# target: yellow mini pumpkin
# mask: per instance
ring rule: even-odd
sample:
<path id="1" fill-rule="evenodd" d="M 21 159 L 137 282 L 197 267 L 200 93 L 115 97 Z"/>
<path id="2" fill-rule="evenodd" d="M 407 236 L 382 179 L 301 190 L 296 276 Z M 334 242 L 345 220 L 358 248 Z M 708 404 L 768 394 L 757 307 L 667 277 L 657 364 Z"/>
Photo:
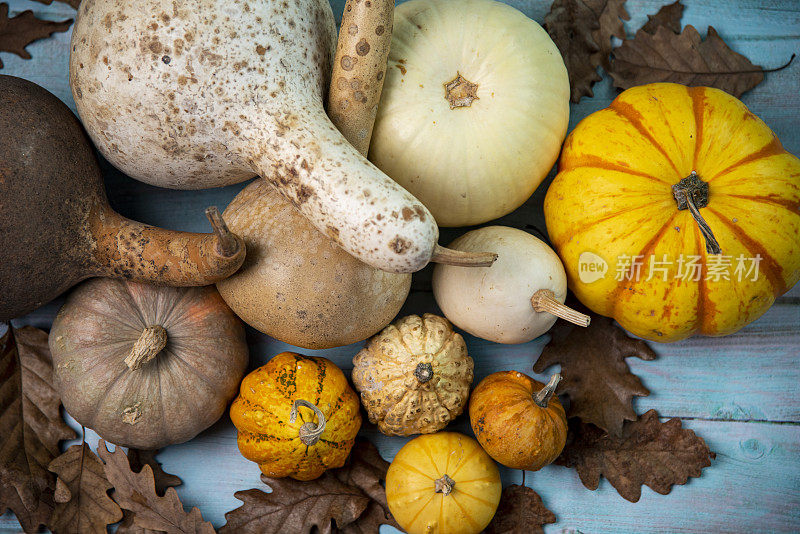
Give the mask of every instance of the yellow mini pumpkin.
<path id="1" fill-rule="evenodd" d="M 386 495 L 389 507 L 398 524 L 409 534 L 477 534 L 489 524 L 497 509 L 502 490 L 498 467 L 475 440 L 459 433 L 449 432 L 438 433 L 420 436 L 410 441 L 397 453 L 388 470 L 386 477 Z"/>
<path id="2" fill-rule="evenodd" d="M 405 436 L 420 433 L 432 433 L 442 429 L 453 419 L 462 413 L 467 401 L 473 378 L 473 360 L 468 356 L 466 345 L 461 335 L 455 332 L 447 319 L 431 314 L 422 316 L 412 315 L 400 319 L 369 340 L 365 347 L 354 357 L 353 382 L 358 391 L 371 422 L 377 424 L 383 434 Z"/>
<path id="3" fill-rule="evenodd" d="M 659 83 L 632 88 L 620 94 L 610 106 L 585 118 L 566 139 L 559 165 L 559 173 L 548 190 L 544 207 L 548 232 L 566 268 L 569 286 L 583 303 L 597 313 L 615 318 L 624 328 L 641 337 L 656 341 L 676 341 L 697 333 L 716 336 L 730 334 L 762 315 L 777 298 L 800 280 L 800 159 L 786 152 L 772 131 L 739 100 L 718 89 Z"/>
<path id="4" fill-rule="evenodd" d="M 480 444 L 488 454 L 498 462 L 510 468 L 535 471 L 553 462 L 561 453 L 566 443 L 567 423 L 565 412 L 554 392 L 561 378 L 559 374 L 553 375 L 547 386 L 518 371 L 495 372 L 484 378 L 474 390 L 470 399 L 469 411 L 472 428 Z"/>
<path id="5" fill-rule="evenodd" d="M 238 431 L 238 446 L 244 457 L 257 463 L 264 474 L 270 477 L 290 477 L 300 480 L 311 480 L 320 476 L 326 469 L 339 467 L 343 465 L 352 447 L 361 423 L 358 397 L 339 368 L 328 359 L 285 352 L 275 356 L 265 365 L 248 374 L 241 383 L 240 393 L 231 407 L 231 418 Z"/>

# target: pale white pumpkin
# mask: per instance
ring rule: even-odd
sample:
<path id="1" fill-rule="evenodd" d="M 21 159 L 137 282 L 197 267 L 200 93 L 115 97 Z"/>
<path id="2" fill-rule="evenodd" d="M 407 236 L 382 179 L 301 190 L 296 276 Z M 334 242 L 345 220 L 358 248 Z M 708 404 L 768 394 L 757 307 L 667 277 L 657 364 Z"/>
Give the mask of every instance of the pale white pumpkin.
<path id="1" fill-rule="evenodd" d="M 490 0 L 412 0 L 397 7 L 387 72 L 369 153 L 370 160 L 424 203 L 441 226 L 462 226 L 482 223 L 509 213 L 527 200 L 555 163 L 569 123 L 569 81 L 562 57 L 544 29 L 515 8 Z"/>
<path id="2" fill-rule="evenodd" d="M 543 241 L 522 230 L 500 226 L 490 226 L 468 232 L 451 243 L 450 247 L 462 251 L 482 250 L 497 253 L 499 257 L 492 267 L 472 268 L 437 265 L 433 275 L 433 289 L 435 298 L 444 315 L 454 324 L 473 335 L 495 342 L 511 344 L 527 342 L 547 332 L 559 317 L 587 327 L 590 318 L 563 305 L 567 292 L 567 281 L 564 268 L 557 254 Z"/>

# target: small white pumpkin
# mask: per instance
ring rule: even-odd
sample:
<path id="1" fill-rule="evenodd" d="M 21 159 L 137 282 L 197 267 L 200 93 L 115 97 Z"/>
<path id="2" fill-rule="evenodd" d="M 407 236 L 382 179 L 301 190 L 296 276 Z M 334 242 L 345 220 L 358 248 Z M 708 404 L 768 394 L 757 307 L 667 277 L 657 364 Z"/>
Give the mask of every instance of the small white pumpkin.
<path id="1" fill-rule="evenodd" d="M 569 81 L 562 57 L 544 29 L 517 9 L 493 0 L 412 0 L 397 6 L 387 72 L 369 153 L 370 161 L 422 201 L 442 226 L 464 226 L 482 223 L 509 213 L 526 201 L 553 167 L 569 123 Z"/>
<path id="2" fill-rule="evenodd" d="M 563 305 L 567 292 L 567 281 L 564 268 L 557 254 L 543 241 L 522 230 L 500 226 L 490 226 L 468 232 L 451 243 L 450 247 L 462 251 L 482 250 L 497 253 L 499 257 L 492 267 L 472 268 L 437 265 L 433 275 L 433 290 L 436 301 L 447 318 L 457 326 L 473 335 L 495 342 L 511 344 L 527 342 L 547 332 L 559 317 L 583 326 L 588 326 L 590 318 Z"/>

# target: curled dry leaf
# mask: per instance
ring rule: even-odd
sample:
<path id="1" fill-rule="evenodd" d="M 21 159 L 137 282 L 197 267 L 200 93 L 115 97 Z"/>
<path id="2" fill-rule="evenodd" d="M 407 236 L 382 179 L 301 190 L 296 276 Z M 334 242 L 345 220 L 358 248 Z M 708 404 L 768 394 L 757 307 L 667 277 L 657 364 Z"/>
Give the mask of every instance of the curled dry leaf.
<path id="1" fill-rule="evenodd" d="M 262 481 L 271 487 L 272 493 L 267 493 L 259 489 L 253 489 L 237 492 L 233 495 L 244 503 L 241 507 L 226 513 L 227 523 L 220 529 L 220 533 L 243 534 L 276 534 L 286 532 L 301 534 L 310 532 L 316 527 L 321 534 L 328 534 L 332 532 L 332 519 L 338 527 L 343 528 L 355 521 L 366 509 L 370 501 L 358 488 L 342 482 L 328 470 L 320 478 L 309 481 L 299 481 L 288 478 L 275 479 L 262 475 Z"/>
<path id="2" fill-rule="evenodd" d="M 47 21 L 39 19 L 29 10 L 23 12 L 12 18 L 8 18 L 9 7 L 7 3 L 0 3 L 0 51 L 13 53 L 25 59 L 31 58 L 25 47 L 35 41 L 49 36 L 56 32 L 66 31 L 72 23 L 72 19 L 60 22 Z M 4 65 L 0 59 L 0 69 Z"/>
<path id="3" fill-rule="evenodd" d="M 73 445 L 49 464 L 49 470 L 58 476 L 55 498 L 56 505 L 48 526 L 55 533 L 73 533 L 78 534 L 91 533 L 106 534 L 107 525 L 118 522 L 122 517 L 122 512 L 118 505 L 109 497 L 108 492 L 112 487 L 105 474 L 104 465 L 85 442 L 80 444 Z"/>
<path id="4" fill-rule="evenodd" d="M 593 96 L 591 86 L 602 78 L 597 71 L 598 66 L 609 67 L 608 57 L 612 49 L 611 37 L 625 38 L 623 20 L 628 20 L 629 16 L 624 8 L 625 0 L 555 0 L 544 20 L 544 27 L 561 52 L 569 75 L 571 90 L 571 102 L 578 102 L 582 96 Z"/>
<path id="5" fill-rule="evenodd" d="M 650 34 L 655 34 L 659 26 L 663 26 L 677 34 L 681 33 L 681 20 L 684 8 L 680 1 L 678 0 L 670 4 L 661 7 L 655 15 L 648 15 L 648 20 L 639 31 L 644 31 Z"/>
<path id="6" fill-rule="evenodd" d="M 556 460 L 557 464 L 576 469 L 584 486 L 591 490 L 597 489 L 601 475 L 607 479 L 622 497 L 632 502 L 637 502 L 641 495 L 641 486 L 646 485 L 660 494 L 668 494 L 674 484 L 684 485 L 690 477 L 700 477 L 702 468 L 712 465 L 710 460 L 716 457 L 704 441 L 691 430 L 682 428 L 680 419 L 674 418 L 664 423 L 660 422 L 656 410 L 649 410 L 636 421 L 625 423 L 621 437 L 611 436 L 593 425 L 581 422 L 575 419 L 570 421 L 570 434 L 566 448 L 560 457 Z"/>
<path id="7" fill-rule="evenodd" d="M 52 363 L 45 332 L 29 326 L 18 329 L 9 326 L 8 331 L 0 340 L 0 447 L 0 513 L 11 508 L 26 532 L 35 532 L 39 526 L 47 523 L 53 511 L 56 476 L 46 468 L 59 453 L 59 441 L 74 438 L 76 434 L 61 420 L 60 399 L 52 384 Z"/>
<path id="8" fill-rule="evenodd" d="M 152 468 L 148 465 L 144 465 L 140 473 L 133 473 L 127 455 L 118 446 L 113 453 L 109 451 L 104 440 L 99 440 L 98 453 L 104 462 L 106 475 L 114 488 L 114 499 L 121 507 L 134 513 L 134 524 L 140 528 L 183 534 L 211 534 L 215 532 L 211 523 L 203 521 L 200 511 L 196 507 L 186 514 L 174 488 L 167 488 L 163 497 L 156 495 L 155 481 Z"/>
<path id="9" fill-rule="evenodd" d="M 650 393 L 638 377 L 632 374 L 624 358 L 637 357 L 646 361 L 655 360 L 656 354 L 644 341 L 631 338 L 609 318 L 592 314 L 580 306 L 576 300 L 574 307 L 591 315 L 590 327 L 579 327 L 560 320 L 551 331 L 552 338 L 533 367 L 534 372 L 542 373 L 550 366 L 560 363 L 562 379 L 557 392 L 568 396 L 570 400 L 569 415 L 593 424 L 614 435 L 621 435 L 624 421 L 633 421 L 638 418 L 632 407 L 633 396 L 645 396 Z"/>
<path id="10" fill-rule="evenodd" d="M 698 32 L 693 26 L 687 25 L 679 35 L 665 26 L 659 26 L 653 34 L 640 30 L 633 39 L 624 41 L 622 45 L 614 50 L 615 59 L 610 71 L 615 86 L 624 89 L 634 86 L 657 82 L 670 82 L 693 86 L 706 86 L 718 88 L 738 97 L 760 83 L 764 77 L 763 67 L 752 64 L 746 57 L 731 50 L 719 36 L 713 27 L 709 26 L 706 39 L 702 40 Z"/>
<path id="11" fill-rule="evenodd" d="M 540 497 L 533 489 L 526 486 L 510 485 L 503 490 L 499 506 L 492 521 L 486 529 L 485 534 L 543 534 L 543 525 L 557 522 L 555 514 L 545 507 Z"/>

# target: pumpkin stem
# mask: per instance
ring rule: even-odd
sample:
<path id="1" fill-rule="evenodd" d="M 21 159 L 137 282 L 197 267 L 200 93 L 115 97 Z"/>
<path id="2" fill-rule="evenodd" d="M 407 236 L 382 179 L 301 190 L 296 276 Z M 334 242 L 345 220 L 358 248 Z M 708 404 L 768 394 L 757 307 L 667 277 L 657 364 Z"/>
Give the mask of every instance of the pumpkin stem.
<path id="1" fill-rule="evenodd" d="M 534 395 L 534 401 L 540 408 L 547 408 L 550 400 L 554 394 L 556 389 L 562 378 L 561 374 L 555 373 L 544 387 Z"/>
<path id="2" fill-rule="evenodd" d="M 449 265 L 471 267 L 490 267 L 498 257 L 496 253 L 486 252 L 468 252 L 451 249 L 443 247 L 437 244 L 434 249 L 433 255 L 430 262 L 439 263 Z"/>
<path id="3" fill-rule="evenodd" d="M 547 312 L 574 324 L 584 327 L 588 327 L 590 323 L 590 316 L 584 314 L 572 309 L 558 301 L 552 291 L 547 289 L 539 289 L 531 298 L 531 304 L 536 312 Z"/>
<path id="4" fill-rule="evenodd" d="M 414 373 L 415 378 L 421 383 L 425 383 L 429 381 L 433 376 L 433 371 L 431 363 L 419 363 L 416 367 Z"/>
<path id="5" fill-rule="evenodd" d="M 688 177 L 682 179 L 676 184 L 672 186 L 672 193 L 679 210 L 689 209 L 706 242 L 706 251 L 710 254 L 721 254 L 721 249 L 709 226 L 700 213 L 699 208 L 707 207 L 709 200 L 709 187 L 707 183 L 700 179 L 696 172 L 692 171 Z"/>
<path id="6" fill-rule="evenodd" d="M 307 422 L 302 425 L 299 431 L 299 439 L 307 446 L 311 446 L 317 443 L 325 429 L 326 425 L 326 418 L 322 411 L 316 406 L 308 401 L 301 399 L 294 400 L 290 414 L 290 423 L 295 423 L 298 413 L 298 406 L 303 406 L 313 410 L 319 423 Z"/>
<path id="7" fill-rule="evenodd" d="M 446 496 L 450 494 L 453 490 L 455 486 L 456 482 L 445 473 L 440 479 L 435 480 L 435 493 L 442 493 Z"/>
<path id="8" fill-rule="evenodd" d="M 205 213 L 217 237 L 217 250 L 222 257 L 231 257 L 237 254 L 239 250 L 239 244 L 234 235 L 227 226 L 216 206 L 211 206 L 206 209 Z"/>
<path id="9" fill-rule="evenodd" d="M 134 344 L 129 354 L 124 361 L 127 366 L 132 370 L 138 369 L 144 364 L 153 359 L 167 344 L 167 332 L 161 325 L 153 325 L 145 328 L 140 336 Z"/>

